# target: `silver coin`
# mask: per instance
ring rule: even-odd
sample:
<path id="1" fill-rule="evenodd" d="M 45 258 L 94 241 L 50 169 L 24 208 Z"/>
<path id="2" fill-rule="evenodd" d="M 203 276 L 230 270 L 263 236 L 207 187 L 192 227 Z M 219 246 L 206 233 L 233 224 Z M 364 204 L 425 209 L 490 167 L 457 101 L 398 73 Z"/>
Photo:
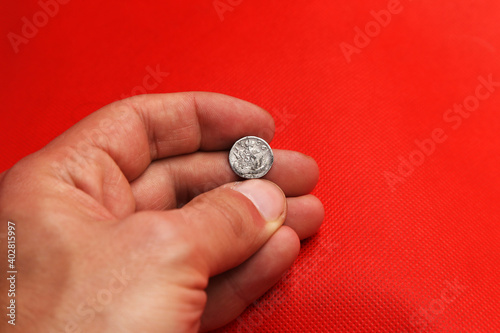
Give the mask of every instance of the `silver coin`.
<path id="1" fill-rule="evenodd" d="M 232 169 L 238 176 L 248 179 L 260 178 L 267 174 L 271 168 L 274 160 L 272 149 L 266 141 L 256 136 L 246 136 L 235 142 L 230 151 L 229 156 L 229 162 Z"/>

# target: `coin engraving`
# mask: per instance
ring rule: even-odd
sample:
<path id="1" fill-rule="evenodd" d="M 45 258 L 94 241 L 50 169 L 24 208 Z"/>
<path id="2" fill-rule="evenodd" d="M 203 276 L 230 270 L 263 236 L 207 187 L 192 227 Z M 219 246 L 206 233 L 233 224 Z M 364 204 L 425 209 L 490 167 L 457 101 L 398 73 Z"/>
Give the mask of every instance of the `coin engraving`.
<path id="1" fill-rule="evenodd" d="M 251 179 L 254 178 L 261 178 L 270 170 L 274 159 L 272 150 L 267 142 L 258 137 L 252 136 L 248 136 L 240 139 L 234 144 L 229 153 L 229 160 L 231 167 L 236 174 L 243 178 Z"/>

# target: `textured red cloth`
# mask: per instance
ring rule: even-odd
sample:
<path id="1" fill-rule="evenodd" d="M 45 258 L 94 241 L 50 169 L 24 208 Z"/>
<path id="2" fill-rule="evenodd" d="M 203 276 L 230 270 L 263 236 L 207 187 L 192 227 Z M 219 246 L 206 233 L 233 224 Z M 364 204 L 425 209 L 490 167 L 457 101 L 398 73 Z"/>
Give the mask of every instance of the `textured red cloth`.
<path id="1" fill-rule="evenodd" d="M 75 0 L 43 1 L 11 1 L 3 5 L 1 54 L 2 110 L 0 117 L 1 171 L 13 165 L 18 159 L 37 150 L 80 119 L 104 105 L 132 94 L 200 90 L 224 93 L 248 100 L 269 110 L 276 119 L 277 131 L 272 147 L 298 150 L 314 156 L 320 164 L 321 180 L 314 193 L 325 202 L 327 216 L 319 233 L 304 243 L 300 257 L 282 281 L 222 332 L 500 332 L 500 86 L 500 2 L 495 0 L 461 1 L 400 0 L 352 1 L 301 0 L 282 2 L 259 0 L 123 1 L 84 2 Z"/>

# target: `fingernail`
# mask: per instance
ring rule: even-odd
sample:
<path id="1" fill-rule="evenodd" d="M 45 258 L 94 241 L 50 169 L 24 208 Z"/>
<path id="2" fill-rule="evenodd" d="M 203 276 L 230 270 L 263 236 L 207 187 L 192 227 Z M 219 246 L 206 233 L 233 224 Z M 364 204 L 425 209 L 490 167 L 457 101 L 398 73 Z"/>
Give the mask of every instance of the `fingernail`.
<path id="1" fill-rule="evenodd" d="M 241 193 L 251 200 L 252 202 L 259 211 L 262 217 L 268 222 L 276 222 L 274 221 L 282 222 L 284 218 L 282 218 L 285 213 L 286 207 L 286 199 L 281 189 L 273 183 L 269 181 L 256 179 L 254 180 L 249 180 L 237 183 L 233 189 Z"/>

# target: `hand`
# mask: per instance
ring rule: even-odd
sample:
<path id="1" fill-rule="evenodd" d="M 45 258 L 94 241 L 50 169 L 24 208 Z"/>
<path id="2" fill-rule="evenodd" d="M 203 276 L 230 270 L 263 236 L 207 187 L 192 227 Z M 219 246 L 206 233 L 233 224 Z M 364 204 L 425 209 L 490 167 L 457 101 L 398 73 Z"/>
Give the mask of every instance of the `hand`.
<path id="1" fill-rule="evenodd" d="M 16 266 L 18 273 L 16 293 L 16 326 L 7 325 L 4 317 L 0 327 L 19 332 L 191 332 L 215 329 L 233 320 L 251 303 L 277 282 L 298 255 L 301 240 L 317 231 L 324 215 L 321 201 L 309 194 L 318 180 L 318 168 L 313 159 L 296 152 L 275 150 L 275 163 L 265 180 L 238 181 L 229 166 L 227 149 L 238 139 L 246 135 L 259 135 L 270 142 L 275 125 L 270 115 L 255 105 L 227 96 L 210 93 L 178 93 L 138 96 L 113 103 L 90 115 L 41 150 L 23 159 L 0 176 L 0 217 L 4 227 L 9 220 L 16 223 Z M 0 298 L 5 305 L 7 283 L 2 278 Z M 3 238 L 1 251 L 7 251 Z"/>

